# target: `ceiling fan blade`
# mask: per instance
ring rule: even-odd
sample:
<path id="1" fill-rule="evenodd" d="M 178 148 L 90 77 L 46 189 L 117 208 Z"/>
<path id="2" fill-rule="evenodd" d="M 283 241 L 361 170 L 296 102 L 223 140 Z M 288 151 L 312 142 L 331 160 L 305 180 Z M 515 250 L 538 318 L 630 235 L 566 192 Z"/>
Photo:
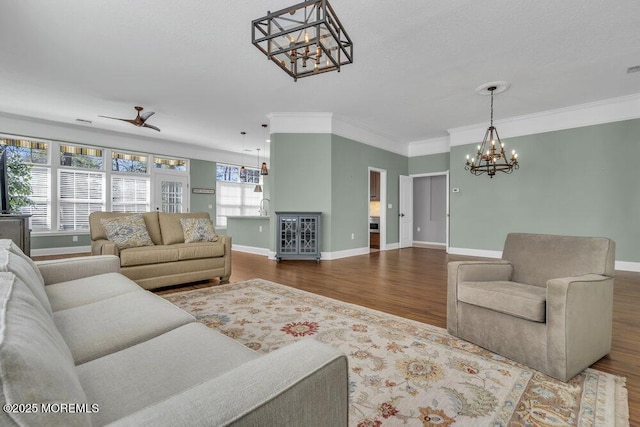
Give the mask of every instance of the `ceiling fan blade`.
<path id="1" fill-rule="evenodd" d="M 112 117 L 100 115 L 98 116 L 100 117 L 117 120 L 124 121 L 129 123 L 136 124 L 136 122 L 135 120 L 127 119 Z"/>
<path id="2" fill-rule="evenodd" d="M 150 117 L 155 114 L 155 112 L 147 111 L 149 112 L 144 112 L 140 115 L 143 121 L 145 121 Z"/>
<path id="3" fill-rule="evenodd" d="M 142 127 L 147 127 L 157 131 L 160 132 L 160 129 L 158 127 L 144 123 L 143 122 Z"/>

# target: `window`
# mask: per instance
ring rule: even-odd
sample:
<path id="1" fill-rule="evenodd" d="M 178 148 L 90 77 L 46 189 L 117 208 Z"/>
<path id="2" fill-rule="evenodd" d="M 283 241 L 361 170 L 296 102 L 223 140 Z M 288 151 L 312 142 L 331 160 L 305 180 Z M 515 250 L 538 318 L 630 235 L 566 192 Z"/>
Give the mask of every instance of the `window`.
<path id="1" fill-rule="evenodd" d="M 58 172 L 58 200 L 59 224 L 58 229 L 62 231 L 83 230 L 89 230 L 89 216 L 91 212 L 105 210 L 105 190 L 104 186 L 105 174 L 101 170 L 103 166 L 103 150 L 100 149 L 67 145 L 60 145 L 60 168 Z"/>
<path id="2" fill-rule="evenodd" d="M 219 227 L 226 227 L 227 223 L 227 216 L 247 216 L 258 215 L 260 202 L 262 196 L 262 192 L 254 192 L 255 185 L 260 183 L 260 173 L 259 169 L 245 168 L 246 174 L 241 173 L 240 167 L 232 165 L 218 164 L 216 172 L 217 213 L 216 224 Z"/>
<path id="3" fill-rule="evenodd" d="M 113 151 L 112 156 L 111 198 L 111 210 L 115 212 L 148 212 L 150 209 L 150 178 L 147 174 L 148 157 L 143 155 Z"/>
<path id="4" fill-rule="evenodd" d="M 25 163 L 30 167 L 30 178 L 31 194 L 28 196 L 33 205 L 20 208 L 20 212 L 31 215 L 31 224 L 32 230 L 36 231 L 51 230 L 51 181 L 49 161 L 49 155 L 50 143 L 46 142 L 15 138 L 4 138 L 0 140 L 0 144 L 7 146 L 12 154 L 20 156 Z"/>
<path id="5" fill-rule="evenodd" d="M 156 169 L 164 169 L 180 171 L 187 171 L 187 161 L 183 159 L 167 158 L 159 157 L 154 155 L 154 165 Z"/>

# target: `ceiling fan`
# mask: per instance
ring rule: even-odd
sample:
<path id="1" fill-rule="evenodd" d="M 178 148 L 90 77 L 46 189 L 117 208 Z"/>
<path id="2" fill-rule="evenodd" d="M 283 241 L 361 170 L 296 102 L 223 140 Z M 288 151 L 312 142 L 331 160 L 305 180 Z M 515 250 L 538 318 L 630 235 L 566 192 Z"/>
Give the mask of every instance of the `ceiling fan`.
<path id="1" fill-rule="evenodd" d="M 148 111 L 141 114 L 143 107 L 135 106 L 135 110 L 137 110 L 137 117 L 134 119 L 126 119 L 113 117 L 105 116 L 100 115 L 99 117 L 101 117 L 118 120 L 124 121 L 132 124 L 138 127 L 147 127 L 155 130 L 160 132 L 159 128 L 155 126 L 147 124 L 146 122 L 155 112 Z"/>

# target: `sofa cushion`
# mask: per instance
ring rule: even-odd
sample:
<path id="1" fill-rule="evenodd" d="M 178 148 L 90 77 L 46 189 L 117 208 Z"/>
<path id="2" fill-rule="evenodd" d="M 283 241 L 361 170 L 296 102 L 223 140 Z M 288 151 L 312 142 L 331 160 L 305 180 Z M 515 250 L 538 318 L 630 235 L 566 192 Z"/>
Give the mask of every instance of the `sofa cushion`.
<path id="1" fill-rule="evenodd" d="M 78 366 L 80 380 L 90 401 L 99 404 L 101 410 L 93 416 L 94 425 L 103 425 L 170 397 L 258 357 L 257 353 L 225 335 L 215 332 L 200 323 L 191 323 L 134 346 Z M 123 384 L 135 384 L 135 387 L 127 387 L 127 393 L 122 392 Z"/>
<path id="2" fill-rule="evenodd" d="M 147 230 L 145 222 L 141 214 L 137 214 L 127 216 L 104 219 L 100 219 L 107 235 L 108 240 L 113 241 L 120 250 L 128 248 L 154 245 Z"/>
<path id="3" fill-rule="evenodd" d="M 216 233 L 211 220 L 206 218 L 180 218 L 180 222 L 183 229 L 184 239 L 184 243 L 203 242 L 216 242 L 219 237 Z"/>
<path id="4" fill-rule="evenodd" d="M 131 292 L 104 300 L 64 310 L 58 311 L 53 314 L 55 323 L 70 349 L 76 364 L 84 363 L 142 342 L 183 325 L 195 321 L 194 317 L 166 301 L 148 292 Z"/>
<path id="5" fill-rule="evenodd" d="M 178 259 L 181 260 L 224 257 L 224 244 L 220 242 L 195 242 L 193 243 L 188 243 L 172 245 L 178 250 Z"/>
<path id="6" fill-rule="evenodd" d="M 122 267 L 140 265 L 165 263 L 179 260 L 179 252 L 176 247 L 163 245 L 159 245 L 157 246 L 149 247 L 131 248 L 122 250 L 120 254 L 120 264 Z"/>
<path id="7" fill-rule="evenodd" d="M 2 404 L 60 403 L 89 404 L 79 380 L 70 351 L 54 324 L 51 318 L 24 283 L 15 274 L 3 272 L 0 276 L 0 377 L 2 385 L 0 392 Z M 39 407 L 37 413 L 12 413 L 0 412 L 0 425 L 90 425 L 89 416 L 84 413 L 42 413 Z"/>
<path id="8" fill-rule="evenodd" d="M 458 284 L 458 300 L 466 303 L 530 320 L 537 322 L 545 322 L 546 314 L 546 288 L 514 282 L 506 281 L 494 281 L 490 282 L 462 282 Z"/>
<path id="9" fill-rule="evenodd" d="M 182 218 L 210 218 L 208 212 L 182 213 L 165 213 L 159 212 L 158 217 L 164 246 L 179 243 L 184 243 L 184 234 L 180 220 Z"/>
<path id="10" fill-rule="evenodd" d="M 89 217 L 91 241 L 103 240 L 107 240 L 107 236 L 104 227 L 102 226 L 101 219 L 106 219 L 125 216 L 136 215 L 135 213 L 109 212 L 92 212 Z M 154 211 L 142 213 L 149 236 L 155 245 L 162 245 L 162 238 L 158 218 L 158 213 Z"/>
<path id="11" fill-rule="evenodd" d="M 118 273 L 106 273 L 85 278 L 52 284 L 45 287 L 45 290 L 51 304 L 53 311 L 58 311 L 103 300 L 119 295 L 131 292 L 143 292 L 143 289 L 126 277 Z"/>
<path id="12" fill-rule="evenodd" d="M 11 250 L 5 249 L 0 249 L 0 272 L 11 272 L 18 276 L 21 280 L 30 290 L 50 316 L 52 315 L 52 308 L 45 292 L 44 280 L 38 268 L 32 260 L 25 255 L 18 249 L 20 256 Z"/>

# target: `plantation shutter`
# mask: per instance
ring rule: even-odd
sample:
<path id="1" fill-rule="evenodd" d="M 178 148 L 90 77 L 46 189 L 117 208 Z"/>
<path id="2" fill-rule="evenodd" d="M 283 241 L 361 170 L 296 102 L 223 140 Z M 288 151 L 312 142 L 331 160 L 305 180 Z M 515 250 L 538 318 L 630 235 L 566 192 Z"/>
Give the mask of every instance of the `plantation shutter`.
<path id="1" fill-rule="evenodd" d="M 113 176 L 111 189 L 112 205 L 111 209 L 115 212 L 148 212 L 150 209 L 150 179 L 146 177 Z"/>
<path id="2" fill-rule="evenodd" d="M 103 211 L 105 207 L 104 180 L 104 173 L 87 171 L 69 170 L 59 170 L 59 197 L 58 201 L 59 217 L 59 230 L 89 230 L 89 213 L 96 211 Z"/>
<path id="3" fill-rule="evenodd" d="M 20 211 L 23 213 L 32 215 L 30 219 L 31 223 L 31 227 L 33 231 L 40 231 L 51 230 L 51 197 L 50 199 L 51 189 L 50 168 L 33 166 L 31 170 L 31 179 L 30 183 L 31 189 L 30 199 L 34 204 L 30 206 L 21 208 Z"/>

